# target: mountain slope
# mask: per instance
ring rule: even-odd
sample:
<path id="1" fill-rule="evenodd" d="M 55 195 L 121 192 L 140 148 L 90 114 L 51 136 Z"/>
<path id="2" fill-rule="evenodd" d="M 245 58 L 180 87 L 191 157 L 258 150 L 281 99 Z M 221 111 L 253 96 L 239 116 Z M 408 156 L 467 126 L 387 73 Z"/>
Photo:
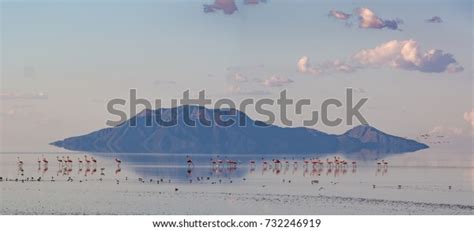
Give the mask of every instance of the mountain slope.
<path id="1" fill-rule="evenodd" d="M 195 106 L 183 106 L 170 109 L 145 110 L 133 118 L 116 127 L 102 129 L 82 136 L 72 137 L 59 141 L 53 142 L 52 145 L 71 150 L 95 152 L 146 153 L 209 153 L 266 154 L 276 154 L 289 153 L 296 154 L 309 153 L 354 152 L 365 150 L 387 153 L 411 152 L 429 147 L 418 142 L 386 134 L 372 127 L 365 125 L 356 127 L 341 135 L 333 135 L 307 128 L 286 128 L 270 125 L 263 127 L 258 125 L 264 123 L 257 121 L 253 121 L 242 112 L 233 109 L 234 115 L 225 115 L 226 110 L 208 109 Z M 192 127 L 186 124 L 183 115 L 190 114 L 189 119 L 196 121 L 204 118 L 211 122 L 210 127 L 198 122 Z M 155 118 L 176 122 L 176 126 L 164 127 L 154 122 L 147 124 L 147 122 L 155 121 Z M 218 115 L 222 120 L 233 119 L 238 123 L 226 127 L 216 124 Z M 240 122 L 245 122 L 247 126 L 239 126 Z M 172 115 L 178 115 L 175 119 Z"/>

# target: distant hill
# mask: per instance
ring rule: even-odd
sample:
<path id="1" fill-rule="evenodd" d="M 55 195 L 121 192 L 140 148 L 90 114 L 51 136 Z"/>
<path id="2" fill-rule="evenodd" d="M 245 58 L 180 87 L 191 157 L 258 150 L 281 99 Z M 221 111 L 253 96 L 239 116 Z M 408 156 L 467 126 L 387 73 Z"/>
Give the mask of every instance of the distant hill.
<path id="1" fill-rule="evenodd" d="M 229 110 L 208 109 L 196 106 L 181 106 L 176 108 L 151 110 L 144 110 L 134 118 L 114 127 L 102 129 L 85 135 L 73 137 L 51 143 L 52 145 L 70 150 L 93 152 L 140 153 L 189 153 L 244 154 L 297 154 L 345 152 L 343 153 L 372 152 L 385 154 L 410 152 L 428 148 L 427 145 L 411 140 L 387 134 L 367 125 L 360 125 L 340 135 L 334 135 L 303 127 L 293 128 L 285 128 L 273 125 L 260 126 L 264 122 L 254 121 L 242 112 L 234 109 L 236 115 L 223 115 Z M 146 126 L 146 120 L 153 121 L 155 116 L 169 122 L 174 114 L 178 115 L 175 121 L 177 126 L 167 127 L 160 126 L 155 121 L 150 126 Z M 211 126 L 206 126 L 200 123 L 193 127 L 184 124 L 183 113 L 190 114 L 190 119 L 197 121 L 201 118 L 205 118 L 211 121 Z M 218 115 L 225 120 L 231 118 L 238 122 L 228 127 L 221 126 L 215 123 Z M 247 126 L 239 126 L 239 121 L 245 121 Z M 136 125 L 132 126 L 133 119 L 135 119 Z"/>

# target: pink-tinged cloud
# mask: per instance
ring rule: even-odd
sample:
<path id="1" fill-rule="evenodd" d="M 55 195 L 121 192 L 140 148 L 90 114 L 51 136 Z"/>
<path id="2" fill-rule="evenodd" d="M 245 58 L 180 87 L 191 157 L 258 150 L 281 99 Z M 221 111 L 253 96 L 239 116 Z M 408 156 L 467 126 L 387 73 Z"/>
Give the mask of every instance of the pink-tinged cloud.
<path id="1" fill-rule="evenodd" d="M 298 60 L 297 65 L 298 71 L 302 73 L 314 75 L 317 75 L 325 73 L 334 73 L 341 72 L 348 73 L 353 72 L 357 69 L 354 66 L 346 62 L 340 60 L 336 60 L 328 62 L 326 62 L 322 64 L 314 66 L 310 63 L 310 59 L 306 56 L 303 56 Z"/>
<path id="2" fill-rule="evenodd" d="M 348 20 L 351 16 L 351 14 L 346 13 L 342 11 L 332 10 L 329 13 L 329 17 L 333 17 L 339 20 Z"/>
<path id="3" fill-rule="evenodd" d="M 471 124 L 471 125 L 474 129 L 474 108 L 469 112 L 465 112 L 464 115 L 464 120 Z"/>
<path id="4" fill-rule="evenodd" d="M 288 78 L 284 77 L 274 76 L 269 77 L 271 78 L 264 79 L 261 84 L 267 87 L 280 87 L 293 83 L 294 81 Z"/>
<path id="5" fill-rule="evenodd" d="M 436 126 L 433 128 L 431 130 L 428 134 L 432 136 L 445 136 L 449 137 L 463 135 L 464 133 L 463 129 L 455 127 L 444 126 L 438 125 L 440 126 Z"/>
<path id="6" fill-rule="evenodd" d="M 241 74 L 237 73 L 235 73 L 235 74 L 232 78 L 233 81 L 241 83 L 248 82 L 248 77 L 245 76 Z"/>
<path id="7" fill-rule="evenodd" d="M 414 70 L 422 72 L 435 73 L 440 73 L 444 72 L 453 73 L 463 71 L 463 67 L 454 59 L 452 54 L 443 52 L 442 50 L 435 49 L 431 49 L 426 52 L 422 52 L 418 43 L 413 40 L 393 40 L 382 44 L 372 49 L 368 49 L 362 50 L 355 54 L 353 58 L 357 62 L 366 67 L 381 67 L 386 66 L 398 69 L 410 70 Z"/>
<path id="8" fill-rule="evenodd" d="M 331 62 L 327 62 L 327 63 L 323 65 L 323 70 L 326 72 L 339 72 L 350 73 L 355 71 L 356 69 L 355 67 L 343 61 L 339 60 L 335 60 Z"/>
<path id="9" fill-rule="evenodd" d="M 304 56 L 300 58 L 297 63 L 297 67 L 299 72 L 309 74 L 316 75 L 321 73 L 321 71 L 319 68 L 315 67 L 313 67 L 310 63 L 310 59 L 306 56 Z"/>
<path id="10" fill-rule="evenodd" d="M 358 15 L 359 25 L 360 28 L 375 29 L 381 29 L 385 28 L 395 30 L 399 30 L 399 25 L 403 22 L 399 19 L 395 19 L 391 20 L 383 19 L 379 17 L 371 10 L 368 8 L 362 7 L 355 10 L 356 14 Z"/>
<path id="11" fill-rule="evenodd" d="M 442 17 L 437 16 L 433 16 L 432 18 L 425 20 L 426 22 L 431 23 L 441 23 L 444 21 L 440 18 Z"/>
<path id="12" fill-rule="evenodd" d="M 217 10 L 222 10 L 224 13 L 229 15 L 234 13 L 234 12 L 238 10 L 234 0 L 214 0 L 216 1 L 212 4 L 204 4 L 204 12 L 207 13 L 211 13 L 216 11 Z"/>

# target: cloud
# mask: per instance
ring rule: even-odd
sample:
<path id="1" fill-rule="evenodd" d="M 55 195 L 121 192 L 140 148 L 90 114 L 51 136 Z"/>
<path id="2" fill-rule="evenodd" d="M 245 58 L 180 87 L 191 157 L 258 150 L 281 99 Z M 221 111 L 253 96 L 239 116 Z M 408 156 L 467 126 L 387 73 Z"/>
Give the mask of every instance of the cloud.
<path id="1" fill-rule="evenodd" d="M 434 49 L 429 50 L 426 52 L 422 52 L 418 43 L 413 40 L 393 40 L 382 44 L 372 49 L 368 49 L 362 50 L 356 53 L 353 58 L 359 63 L 363 65 L 375 67 L 387 66 L 398 69 L 413 70 L 430 73 L 436 73 L 447 72 L 451 73 L 463 71 L 463 67 L 454 59 L 452 54 L 443 52 L 442 50 Z"/>
<path id="2" fill-rule="evenodd" d="M 442 17 L 437 16 L 433 16 L 432 18 L 424 20 L 426 21 L 424 22 L 431 23 L 441 23 L 444 21 L 440 18 Z"/>
<path id="3" fill-rule="evenodd" d="M 310 63 L 310 59 L 306 56 L 304 56 L 299 59 L 297 63 L 297 67 L 299 72 L 308 74 L 317 75 L 321 74 L 326 73 L 326 74 L 331 73 L 341 72 L 348 73 L 354 72 L 356 69 L 356 67 L 346 62 L 340 60 L 336 60 L 328 62 L 326 62 L 320 65 L 314 66 Z"/>
<path id="4" fill-rule="evenodd" d="M 48 95 L 46 93 L 42 92 L 6 92 L 4 93 L 0 93 L 0 99 L 3 100 L 43 100 L 48 99 Z"/>
<path id="5" fill-rule="evenodd" d="M 433 129 L 432 127 L 431 131 L 427 133 L 432 137 L 438 137 L 436 138 L 444 137 L 448 137 L 459 136 L 464 135 L 464 130 L 460 128 L 447 126 L 443 126 L 439 125 L 440 126 L 435 126 Z"/>
<path id="6" fill-rule="evenodd" d="M 156 80 L 152 83 L 156 85 L 173 85 L 177 84 L 176 81 L 170 80 Z"/>
<path id="7" fill-rule="evenodd" d="M 228 92 L 232 94 L 241 95 L 270 95 L 271 93 L 267 91 L 259 90 L 245 90 L 241 87 L 237 85 L 229 85 L 227 88 Z"/>
<path id="8" fill-rule="evenodd" d="M 289 79 L 290 78 L 276 76 L 274 75 L 262 81 L 262 85 L 266 86 L 267 87 L 282 87 L 282 86 L 290 84 L 294 82 L 293 80 Z"/>
<path id="9" fill-rule="evenodd" d="M 244 4 L 247 5 L 256 5 L 260 3 L 267 3 L 267 0 L 244 0 Z"/>
<path id="10" fill-rule="evenodd" d="M 414 40 L 392 40 L 370 49 L 364 49 L 356 53 L 348 58 L 336 60 L 314 65 L 310 63 L 310 59 L 306 56 L 301 57 L 296 64 L 299 72 L 307 74 L 326 74 L 342 72 L 343 73 L 352 73 L 359 69 L 389 67 L 404 70 L 417 71 L 427 73 L 454 73 L 463 71 L 464 69 L 451 54 L 438 49 L 431 49 L 425 52 L 422 51 L 419 44 Z"/>
<path id="11" fill-rule="evenodd" d="M 237 85 L 229 85 L 227 88 L 227 90 L 231 93 L 240 93 L 241 91 L 241 87 Z"/>
<path id="12" fill-rule="evenodd" d="M 323 67 L 323 71 L 328 72 L 341 72 L 350 73 L 355 71 L 356 69 L 357 68 L 343 61 L 339 60 L 335 60 L 331 62 L 328 62 L 321 67 Z"/>
<path id="13" fill-rule="evenodd" d="M 464 120 L 471 124 L 471 125 L 474 129 L 474 108 L 469 112 L 465 112 L 464 115 Z"/>
<path id="14" fill-rule="evenodd" d="M 204 13 L 213 13 L 219 10 L 222 10 L 225 14 L 230 15 L 237 11 L 238 11 L 237 4 L 236 6 L 235 0 L 215 0 L 213 4 L 205 4 L 203 5 L 203 9 Z M 268 1 L 266 0 L 243 0 L 243 4 L 246 5 L 257 5 L 260 3 L 265 3 Z"/>
<path id="15" fill-rule="evenodd" d="M 248 78 L 247 77 L 242 75 L 238 73 L 235 73 L 235 74 L 232 79 L 233 81 L 243 83 L 248 82 Z"/>
<path id="16" fill-rule="evenodd" d="M 360 28 L 381 29 L 385 28 L 394 30 L 398 30 L 399 29 L 399 25 L 403 23 L 402 20 L 398 19 L 386 20 L 388 19 L 383 19 L 379 17 L 371 10 L 368 8 L 362 7 L 355 10 L 355 11 L 358 16 L 359 26 Z"/>
<path id="17" fill-rule="evenodd" d="M 335 10 L 331 10 L 329 13 L 329 17 L 333 17 L 339 20 L 347 20 L 353 15 L 344 12 L 342 11 Z"/>
<path id="18" fill-rule="evenodd" d="M 238 10 L 234 0 L 214 0 L 216 1 L 212 4 L 205 4 L 203 5 L 205 14 L 206 13 L 211 13 L 216 11 L 217 10 L 222 10 L 224 13 L 229 15 L 234 13 L 234 12 Z"/>
<path id="19" fill-rule="evenodd" d="M 300 58 L 297 63 L 297 67 L 299 72 L 304 73 L 316 75 L 321 73 L 321 70 L 318 68 L 312 67 L 311 63 L 310 65 L 310 59 L 306 56 L 304 56 Z"/>

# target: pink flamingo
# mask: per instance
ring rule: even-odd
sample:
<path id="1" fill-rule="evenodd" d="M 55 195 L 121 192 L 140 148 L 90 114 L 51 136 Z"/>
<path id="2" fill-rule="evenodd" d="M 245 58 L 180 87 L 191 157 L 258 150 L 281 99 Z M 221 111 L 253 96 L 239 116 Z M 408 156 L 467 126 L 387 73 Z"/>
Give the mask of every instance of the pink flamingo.
<path id="1" fill-rule="evenodd" d="M 19 168 L 22 168 L 24 163 L 22 160 L 21 161 L 19 157 L 17 157 L 17 164 Z"/>
<path id="2" fill-rule="evenodd" d="M 83 161 L 79 158 L 78 157 L 79 168 L 82 169 L 83 165 Z"/>
<path id="3" fill-rule="evenodd" d="M 62 166 L 63 161 L 58 157 L 60 156 L 57 156 L 57 159 L 59 168 L 63 167 Z"/>
<path id="4" fill-rule="evenodd" d="M 307 169 L 309 162 L 308 160 L 304 160 L 304 165 Z"/>
<path id="5" fill-rule="evenodd" d="M 89 168 L 91 161 L 89 160 L 87 155 L 84 156 L 85 160 L 87 169 L 88 168 Z"/>
<path id="6" fill-rule="evenodd" d="M 96 168 L 97 164 L 97 160 L 93 157 L 91 157 L 91 159 L 93 163 L 94 168 Z"/>
<path id="7" fill-rule="evenodd" d="M 66 161 L 68 166 L 71 168 L 72 166 L 72 161 L 69 157 L 68 155 Z"/>
<path id="8" fill-rule="evenodd" d="M 49 163 L 47 159 L 44 157 L 43 156 L 43 160 L 42 160 L 45 166 L 46 165 Z"/>
<path id="9" fill-rule="evenodd" d="M 194 165 L 192 160 L 189 156 L 185 156 L 187 157 L 187 162 L 186 160 L 188 167 L 193 167 Z"/>
<path id="10" fill-rule="evenodd" d="M 277 159 L 273 160 L 273 161 L 275 165 L 275 168 L 277 168 L 281 167 L 281 161 L 278 159 Z"/>
<path id="11" fill-rule="evenodd" d="M 120 165 L 122 162 L 120 159 L 116 158 L 115 159 L 115 163 L 116 161 L 117 165 Z"/>
<path id="12" fill-rule="evenodd" d="M 326 161 L 328 168 L 332 168 L 333 164 L 333 162 L 328 159 L 330 158 L 327 158 Z"/>
<path id="13" fill-rule="evenodd" d="M 254 160 L 250 160 L 249 162 L 251 167 L 255 167 L 256 163 L 256 161 Z"/>
<path id="14" fill-rule="evenodd" d="M 382 162 L 380 161 L 377 162 L 377 165 L 379 169 L 381 166 L 383 161 L 382 159 Z"/>

